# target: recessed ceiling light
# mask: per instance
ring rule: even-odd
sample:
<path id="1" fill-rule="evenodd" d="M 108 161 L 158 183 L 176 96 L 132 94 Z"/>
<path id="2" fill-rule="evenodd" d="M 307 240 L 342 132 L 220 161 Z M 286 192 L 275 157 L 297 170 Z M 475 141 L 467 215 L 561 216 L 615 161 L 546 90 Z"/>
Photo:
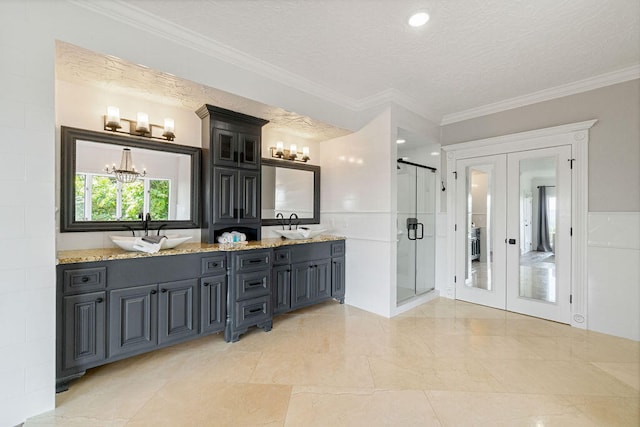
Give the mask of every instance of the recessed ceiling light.
<path id="1" fill-rule="evenodd" d="M 439 156 L 440 154 L 439 152 L 433 151 L 435 152 L 431 152 L 430 155 L 433 156 Z"/>
<path id="2" fill-rule="evenodd" d="M 410 17 L 408 21 L 409 25 L 413 27 L 419 27 L 424 25 L 428 22 L 430 17 L 429 16 L 426 12 L 417 12 Z"/>
<path id="3" fill-rule="evenodd" d="M 404 139 L 397 139 L 396 142 L 398 144 L 402 144 L 406 142 L 406 140 Z"/>

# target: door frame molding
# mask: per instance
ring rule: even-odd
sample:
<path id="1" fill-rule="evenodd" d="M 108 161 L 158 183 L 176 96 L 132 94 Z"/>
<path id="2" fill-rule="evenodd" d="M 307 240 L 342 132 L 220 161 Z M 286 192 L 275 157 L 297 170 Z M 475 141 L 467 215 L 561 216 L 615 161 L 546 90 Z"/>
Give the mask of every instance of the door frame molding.
<path id="1" fill-rule="evenodd" d="M 447 170 L 447 189 L 450 189 L 447 195 L 447 230 L 455 230 L 456 208 L 456 161 L 462 159 L 553 147 L 563 145 L 571 145 L 573 169 L 571 184 L 572 194 L 571 198 L 572 210 L 571 218 L 572 226 L 571 259 L 571 326 L 586 329 L 587 325 L 587 263 L 588 217 L 588 152 L 589 130 L 598 120 L 597 119 L 574 123 L 459 143 L 443 146 L 442 150 L 446 152 Z M 448 283 L 446 284 L 445 295 L 455 299 L 455 287 L 454 278 L 456 274 L 455 231 L 447 234 L 447 271 Z"/>

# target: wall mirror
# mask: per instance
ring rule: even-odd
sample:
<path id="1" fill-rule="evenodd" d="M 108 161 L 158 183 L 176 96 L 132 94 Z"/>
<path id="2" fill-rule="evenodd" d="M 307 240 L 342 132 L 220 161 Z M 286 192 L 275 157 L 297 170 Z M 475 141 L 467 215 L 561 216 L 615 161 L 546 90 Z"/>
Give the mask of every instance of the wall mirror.
<path id="1" fill-rule="evenodd" d="M 61 203 L 60 232 L 125 230 L 129 228 L 138 229 L 142 227 L 140 215 L 151 214 L 151 230 L 163 226 L 170 228 L 198 228 L 200 224 L 200 208 L 199 204 L 201 148 L 154 141 L 143 138 L 126 136 L 67 127 L 61 128 Z M 123 149 L 129 149 L 136 170 L 147 173 L 129 183 L 120 182 L 105 168 L 120 165 Z"/>
<path id="2" fill-rule="evenodd" d="M 287 221 L 293 212 L 298 216 L 300 224 L 320 224 L 320 167 L 311 165 L 282 160 L 262 158 L 261 173 L 262 226 L 281 225 L 281 220 L 275 218 L 280 212 Z"/>

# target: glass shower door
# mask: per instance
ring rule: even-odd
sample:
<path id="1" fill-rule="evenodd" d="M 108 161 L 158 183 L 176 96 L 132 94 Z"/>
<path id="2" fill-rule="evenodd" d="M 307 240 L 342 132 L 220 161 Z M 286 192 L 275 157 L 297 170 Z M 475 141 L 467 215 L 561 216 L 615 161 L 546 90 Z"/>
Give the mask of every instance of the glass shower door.
<path id="1" fill-rule="evenodd" d="M 397 302 L 400 303 L 435 288 L 435 193 L 435 175 L 430 169 L 398 162 L 397 222 Z"/>

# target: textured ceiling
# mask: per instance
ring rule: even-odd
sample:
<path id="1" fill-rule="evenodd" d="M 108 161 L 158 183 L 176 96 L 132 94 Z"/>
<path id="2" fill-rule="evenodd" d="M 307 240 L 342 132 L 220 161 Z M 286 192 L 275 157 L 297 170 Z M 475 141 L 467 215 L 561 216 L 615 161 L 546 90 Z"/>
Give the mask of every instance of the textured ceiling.
<path id="1" fill-rule="evenodd" d="M 320 95 L 356 111 L 390 99 L 436 122 L 452 115 L 626 69 L 640 68 L 640 1 L 636 0 L 222 0 L 97 0 L 90 2 L 71 0 L 75 3 L 151 31 L 169 38 L 197 41 L 213 55 L 228 55 L 299 89 Z M 316 120 L 114 58 L 102 56 L 64 43 L 58 43 L 56 68 L 57 78 L 94 85 L 194 111 L 205 102 L 270 120 L 270 128 L 318 141 L 340 136 L 348 132 Z M 406 24 L 407 16 L 419 9 L 427 10 L 432 17 L 425 27 L 414 29 Z"/>
<path id="2" fill-rule="evenodd" d="M 129 0 L 120 2 L 199 34 L 205 38 L 280 68 L 357 102 L 391 91 L 410 101 L 432 117 L 439 117 L 589 78 L 640 64 L 640 2 L 635 0 L 355 0 Z M 432 17 L 425 27 L 414 29 L 406 24 L 407 17 L 417 9 L 426 9 Z"/>
<path id="3" fill-rule="evenodd" d="M 323 141 L 347 134 L 349 131 L 276 107 L 270 106 L 216 89 L 201 85 L 169 74 L 154 70 L 110 56 L 106 56 L 63 42 L 56 42 L 56 78 L 68 82 L 93 86 L 109 91 L 195 112 L 198 108 L 207 103 L 269 120 L 267 127 L 272 130 L 305 138 L 311 141 Z"/>

